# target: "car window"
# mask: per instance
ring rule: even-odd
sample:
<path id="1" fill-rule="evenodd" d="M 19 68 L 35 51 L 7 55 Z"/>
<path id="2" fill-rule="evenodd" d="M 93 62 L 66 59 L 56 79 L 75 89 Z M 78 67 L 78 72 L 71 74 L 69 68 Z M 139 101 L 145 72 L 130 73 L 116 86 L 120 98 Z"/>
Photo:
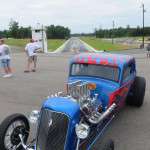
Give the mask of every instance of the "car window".
<path id="1" fill-rule="evenodd" d="M 135 69 L 134 64 L 130 64 L 126 67 L 125 68 L 123 74 L 123 82 L 127 82 L 130 78 L 133 73 L 134 73 Z"/>
<path id="2" fill-rule="evenodd" d="M 85 64 L 73 64 L 71 68 L 71 75 L 74 76 L 86 76 L 97 77 L 106 79 L 118 82 L 119 78 L 119 68 L 115 67 L 101 65 Z"/>

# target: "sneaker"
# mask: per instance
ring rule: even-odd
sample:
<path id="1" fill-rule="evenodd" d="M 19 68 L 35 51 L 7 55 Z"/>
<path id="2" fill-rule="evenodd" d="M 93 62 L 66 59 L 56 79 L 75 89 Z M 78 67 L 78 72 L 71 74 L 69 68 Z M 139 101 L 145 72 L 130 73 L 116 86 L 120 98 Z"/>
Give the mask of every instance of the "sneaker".
<path id="1" fill-rule="evenodd" d="M 4 78 L 8 78 L 12 77 L 12 74 L 6 74 L 2 77 Z"/>
<path id="2" fill-rule="evenodd" d="M 9 74 L 9 77 L 12 77 L 13 75 L 14 74 Z"/>
<path id="3" fill-rule="evenodd" d="M 36 69 L 32 69 L 32 72 L 36 72 Z"/>
<path id="4" fill-rule="evenodd" d="M 25 70 L 24 73 L 29 73 L 30 71 L 29 70 Z"/>

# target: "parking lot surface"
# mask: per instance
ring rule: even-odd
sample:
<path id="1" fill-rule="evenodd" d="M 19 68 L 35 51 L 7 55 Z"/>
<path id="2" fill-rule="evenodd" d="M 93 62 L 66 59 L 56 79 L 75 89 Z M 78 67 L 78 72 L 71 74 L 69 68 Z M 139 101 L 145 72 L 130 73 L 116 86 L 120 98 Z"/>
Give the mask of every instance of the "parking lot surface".
<path id="1" fill-rule="evenodd" d="M 38 59 L 38 68 L 37 72 L 25 74 L 24 71 L 26 64 L 26 58 L 24 53 L 13 53 L 12 58 L 12 64 L 14 72 L 14 76 L 9 79 L 5 79 L 0 76 L 0 122 L 7 116 L 13 113 L 22 113 L 28 115 L 32 109 L 40 109 L 41 104 L 47 96 L 56 93 L 54 92 L 62 91 L 67 80 L 68 71 L 69 65 L 68 63 L 69 59 L 72 55 L 66 53 L 58 55 L 53 55 L 39 54 Z M 115 140 L 116 150 L 150 150 L 150 89 L 150 59 L 147 59 L 144 50 L 129 50 L 121 52 L 135 56 L 137 64 L 137 72 L 139 76 L 144 76 L 146 79 L 147 85 L 144 105 L 140 108 L 129 107 L 129 106 L 125 107 L 114 120 L 110 126 L 107 132 L 107 136 Z"/>

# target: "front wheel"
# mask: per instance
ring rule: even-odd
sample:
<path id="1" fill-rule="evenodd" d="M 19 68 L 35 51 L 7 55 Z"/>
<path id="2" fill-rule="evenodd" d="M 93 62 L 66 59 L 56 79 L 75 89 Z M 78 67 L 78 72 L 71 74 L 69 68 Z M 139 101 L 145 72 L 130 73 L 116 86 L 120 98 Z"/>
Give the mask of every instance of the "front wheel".
<path id="1" fill-rule="evenodd" d="M 28 120 L 24 115 L 20 114 L 14 114 L 8 117 L 1 123 L 0 128 L 0 150 L 23 150 L 23 146 L 22 148 L 21 143 L 19 136 L 21 134 L 25 143 L 26 143 L 29 135 L 29 131 L 30 129 Z"/>

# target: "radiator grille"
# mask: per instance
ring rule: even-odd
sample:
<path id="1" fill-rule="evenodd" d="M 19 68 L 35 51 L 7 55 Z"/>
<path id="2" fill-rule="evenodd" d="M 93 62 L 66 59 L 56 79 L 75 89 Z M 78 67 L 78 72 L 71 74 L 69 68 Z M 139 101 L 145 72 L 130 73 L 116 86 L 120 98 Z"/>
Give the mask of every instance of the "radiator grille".
<path id="1" fill-rule="evenodd" d="M 40 150 L 64 150 L 66 139 L 67 134 L 68 126 L 69 121 L 67 116 L 66 115 L 61 113 L 55 112 L 46 109 L 42 110 L 39 127 L 37 139 L 37 149 Z M 51 120 L 50 118 L 52 118 L 52 122 Z"/>

